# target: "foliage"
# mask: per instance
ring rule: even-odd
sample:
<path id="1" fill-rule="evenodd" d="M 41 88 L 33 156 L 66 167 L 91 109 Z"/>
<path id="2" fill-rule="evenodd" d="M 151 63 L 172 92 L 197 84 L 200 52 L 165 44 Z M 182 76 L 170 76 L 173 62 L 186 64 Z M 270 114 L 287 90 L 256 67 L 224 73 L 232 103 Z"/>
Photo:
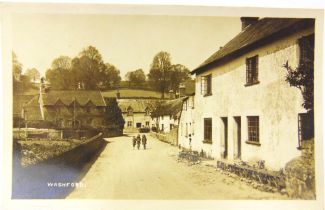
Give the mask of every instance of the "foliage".
<path id="1" fill-rule="evenodd" d="M 121 80 L 119 70 L 115 66 L 108 63 L 104 63 L 101 55 L 97 49 L 93 46 L 89 46 L 80 52 L 78 56 L 72 59 L 66 56 L 61 56 L 55 59 L 52 63 L 51 69 L 46 72 L 46 77 L 49 81 L 54 89 L 90 89 L 88 90 L 97 89 L 107 89 L 112 87 L 118 85 Z"/>
<path id="2" fill-rule="evenodd" d="M 184 66 L 180 64 L 175 64 L 174 66 L 171 62 L 171 58 L 169 53 L 165 52 L 160 52 L 154 57 L 148 77 L 150 83 L 153 88 L 158 91 L 162 93 L 162 98 L 164 98 L 164 95 L 167 91 L 172 90 L 175 92 L 178 88 L 180 83 L 184 82 L 185 80 L 189 79 L 189 70 Z"/>
<path id="3" fill-rule="evenodd" d="M 31 82 L 34 82 L 40 79 L 40 75 L 39 71 L 35 68 L 30 68 L 32 69 L 27 69 L 25 75 L 28 76 Z"/>
<path id="4" fill-rule="evenodd" d="M 291 85 L 289 86 L 293 86 L 297 88 L 301 91 L 303 98 L 304 101 L 302 105 L 305 109 L 309 112 L 314 110 L 314 46 L 313 41 L 305 40 L 303 40 L 306 48 L 307 52 L 305 57 L 301 58 L 299 64 L 297 68 L 293 68 L 289 65 L 287 60 L 287 62 L 282 66 L 287 70 L 286 81 Z"/>
<path id="5" fill-rule="evenodd" d="M 67 56 L 61 56 L 53 60 L 51 67 L 51 69 L 47 70 L 47 71 L 45 75 L 47 80 L 51 83 L 51 86 L 55 89 L 72 89 L 73 87 L 73 80 L 71 70 L 71 60 L 72 59 Z"/>
<path id="6" fill-rule="evenodd" d="M 123 128 L 125 122 L 122 116 L 122 112 L 118 105 L 116 100 L 115 98 L 111 98 L 106 100 L 107 106 L 107 110 L 106 108 L 104 117 L 105 121 L 105 124 L 108 126 L 114 124 L 121 128 Z"/>
<path id="7" fill-rule="evenodd" d="M 13 51 L 12 53 L 12 63 L 13 89 L 14 94 L 19 93 L 20 93 L 24 90 L 29 88 L 32 87 L 29 77 L 23 74 L 22 73 L 22 67 L 23 65 L 19 62 L 17 57 L 15 53 Z"/>
<path id="8" fill-rule="evenodd" d="M 140 86 L 144 86 L 146 79 L 146 77 L 144 71 L 141 69 L 136 69 L 138 70 L 128 72 L 126 75 L 126 80 L 129 81 L 129 87 L 131 87 L 131 83 L 132 84 L 138 87 Z"/>

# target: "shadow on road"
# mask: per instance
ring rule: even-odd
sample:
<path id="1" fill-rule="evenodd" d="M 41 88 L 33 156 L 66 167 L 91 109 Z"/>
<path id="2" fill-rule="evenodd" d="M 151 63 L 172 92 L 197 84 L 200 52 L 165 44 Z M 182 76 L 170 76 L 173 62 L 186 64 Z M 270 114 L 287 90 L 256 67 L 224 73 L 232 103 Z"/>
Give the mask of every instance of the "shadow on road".
<path id="1" fill-rule="evenodd" d="M 64 161 L 46 161 L 32 166 L 26 167 L 21 167 L 19 154 L 15 153 L 13 156 L 13 168 L 12 191 L 12 199 L 61 199 L 66 197 L 73 191 L 76 186 L 75 184 L 80 182 L 91 166 L 105 148 L 108 142 L 106 141 L 100 149 L 96 153 L 84 160 L 79 162 L 75 162 L 74 164 L 64 163 Z"/>

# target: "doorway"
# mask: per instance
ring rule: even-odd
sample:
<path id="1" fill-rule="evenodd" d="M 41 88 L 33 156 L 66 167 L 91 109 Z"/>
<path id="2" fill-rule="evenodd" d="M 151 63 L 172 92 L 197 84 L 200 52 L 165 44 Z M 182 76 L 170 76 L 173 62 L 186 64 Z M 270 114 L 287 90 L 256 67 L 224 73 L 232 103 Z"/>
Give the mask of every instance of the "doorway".
<path id="1" fill-rule="evenodd" d="M 224 143 L 223 141 L 224 145 L 223 158 L 225 158 L 225 160 L 228 156 L 228 121 L 227 117 L 221 117 L 223 124 L 223 135 Z"/>
<path id="2" fill-rule="evenodd" d="M 234 117 L 236 127 L 235 125 L 235 127 L 236 131 L 235 129 L 236 136 L 234 140 L 235 141 L 236 149 L 237 149 L 236 151 L 235 158 L 241 159 L 241 117 Z"/>

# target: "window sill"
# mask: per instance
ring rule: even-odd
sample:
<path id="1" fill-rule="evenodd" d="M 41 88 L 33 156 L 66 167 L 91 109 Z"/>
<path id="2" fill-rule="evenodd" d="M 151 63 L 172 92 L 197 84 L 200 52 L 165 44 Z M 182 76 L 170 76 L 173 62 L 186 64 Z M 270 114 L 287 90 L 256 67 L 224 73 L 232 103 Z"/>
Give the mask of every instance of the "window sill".
<path id="1" fill-rule="evenodd" d="M 258 142 L 251 141 L 247 140 L 246 142 L 245 140 L 245 143 L 258 146 L 260 146 L 262 145 Z"/>
<path id="2" fill-rule="evenodd" d="M 208 144 L 212 144 L 212 140 L 203 140 L 203 143 Z"/>
<path id="3" fill-rule="evenodd" d="M 258 81 L 257 81 L 250 83 L 246 83 L 244 86 L 246 87 L 255 85 L 261 83 Z"/>
<path id="4" fill-rule="evenodd" d="M 208 94 L 204 94 L 203 97 L 207 97 L 212 95 L 212 93 L 206 93 Z"/>

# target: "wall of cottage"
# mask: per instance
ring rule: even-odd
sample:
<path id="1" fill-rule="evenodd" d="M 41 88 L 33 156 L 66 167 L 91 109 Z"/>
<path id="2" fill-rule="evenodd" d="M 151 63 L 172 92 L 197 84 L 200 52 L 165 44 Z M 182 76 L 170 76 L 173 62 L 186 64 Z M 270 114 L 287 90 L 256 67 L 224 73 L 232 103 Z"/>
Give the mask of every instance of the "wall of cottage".
<path id="1" fill-rule="evenodd" d="M 195 122 L 195 134 L 193 138 L 192 148 L 196 150 L 203 150 L 209 155 L 216 158 L 221 158 L 225 147 L 224 140 L 223 122 L 221 117 L 227 117 L 228 127 L 228 155 L 227 159 L 236 159 L 237 151 L 237 125 L 234 117 L 240 117 L 241 127 L 241 159 L 250 162 L 255 162 L 259 160 L 265 160 L 266 167 L 276 170 L 284 167 L 287 162 L 301 153 L 297 150 L 298 142 L 298 113 L 306 112 L 301 105 L 303 101 L 300 91 L 296 88 L 291 86 L 285 81 L 286 71 L 282 66 L 288 61 L 289 65 L 293 67 L 297 67 L 299 56 L 299 49 L 297 41 L 300 37 L 313 33 L 313 29 L 305 30 L 262 47 L 237 58 L 222 66 L 216 67 L 203 74 L 197 75 L 196 79 L 195 112 L 194 116 Z M 258 79 L 260 83 L 255 85 L 245 87 L 246 81 L 246 58 L 258 55 Z M 247 116 L 259 116 L 260 145 L 249 144 L 245 142 L 248 140 Z M 212 95 L 204 97 L 201 93 L 201 76 L 212 74 Z M 204 137 L 204 118 L 212 118 L 212 144 L 203 143 Z"/>
<path id="2" fill-rule="evenodd" d="M 193 141 L 195 134 L 194 126 L 195 124 L 194 113 L 195 111 L 193 107 L 188 107 L 185 109 L 183 105 L 183 110 L 182 110 L 179 124 L 178 141 L 178 145 L 183 148 L 189 149 L 192 148 L 192 144 L 196 142 Z M 184 103 L 188 103 L 188 99 L 189 100 L 188 98 Z M 195 97 L 193 96 L 192 96 L 190 97 Z M 190 141 L 191 138 L 191 143 Z"/>
<path id="3" fill-rule="evenodd" d="M 165 115 L 163 116 L 159 116 L 157 120 L 154 122 L 158 122 L 160 132 L 161 131 L 163 130 L 163 132 L 168 133 L 171 131 L 170 126 L 171 124 L 174 127 L 178 126 L 178 119 L 174 119 L 174 116 L 169 115 Z"/>

